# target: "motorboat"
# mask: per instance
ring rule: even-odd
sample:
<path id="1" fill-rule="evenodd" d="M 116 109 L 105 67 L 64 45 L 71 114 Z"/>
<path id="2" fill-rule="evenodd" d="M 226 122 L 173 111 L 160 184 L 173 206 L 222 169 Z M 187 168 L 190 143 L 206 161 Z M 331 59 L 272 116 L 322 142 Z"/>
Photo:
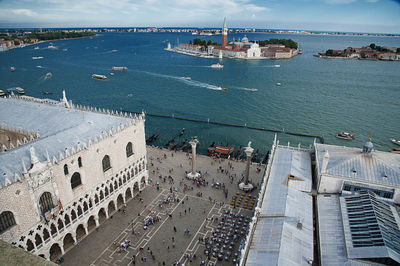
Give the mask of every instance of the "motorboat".
<path id="1" fill-rule="evenodd" d="M 279 82 L 276 83 L 277 86 L 281 86 L 281 83 Z"/>
<path id="2" fill-rule="evenodd" d="M 279 68 L 280 66 L 281 65 L 277 64 L 273 66 Z"/>
<path id="3" fill-rule="evenodd" d="M 15 88 L 15 89 L 18 94 L 23 95 L 25 94 L 25 92 L 22 88 L 18 87 Z"/>
<path id="4" fill-rule="evenodd" d="M 114 76 L 114 73 L 112 72 L 109 74 L 112 76 Z"/>
<path id="5" fill-rule="evenodd" d="M 52 95 L 53 93 L 54 92 L 42 91 L 42 94 L 47 95 Z"/>
<path id="6" fill-rule="evenodd" d="M 112 50 L 113 53 L 118 52 L 118 50 Z"/>
<path id="7" fill-rule="evenodd" d="M 49 73 L 46 73 L 45 77 L 48 78 L 52 77 L 52 73 L 51 72 L 47 72 Z"/>
<path id="8" fill-rule="evenodd" d="M 0 90 L 0 97 L 5 97 L 6 95 L 3 90 Z"/>
<path id="9" fill-rule="evenodd" d="M 32 57 L 33 60 L 37 60 L 42 59 L 44 58 L 42 56 L 38 56 L 36 57 Z"/>
<path id="10" fill-rule="evenodd" d="M 395 153 L 396 153 L 400 154 L 400 149 L 398 148 L 396 149 L 391 149 L 390 152 Z"/>
<path id="11" fill-rule="evenodd" d="M 251 91 L 253 91 L 254 92 L 259 90 L 254 88 L 249 88 L 246 90 Z"/>
<path id="12" fill-rule="evenodd" d="M 227 91 L 227 88 L 221 88 L 222 91 Z"/>
<path id="13" fill-rule="evenodd" d="M 11 72 L 14 72 L 15 71 L 15 67 L 10 67 Z"/>
<path id="14" fill-rule="evenodd" d="M 42 66 L 38 65 L 38 66 L 35 67 L 39 68 L 44 68 Z"/>
<path id="15" fill-rule="evenodd" d="M 51 49 L 56 49 L 58 48 L 52 45 L 50 45 L 46 48 Z"/>
<path id="16" fill-rule="evenodd" d="M 113 66 L 112 69 L 112 71 L 126 71 L 129 69 L 125 66 L 120 67 L 114 66 Z"/>
<path id="17" fill-rule="evenodd" d="M 34 50 L 38 50 L 39 48 L 37 45 L 34 49 Z"/>
<path id="18" fill-rule="evenodd" d="M 189 80 L 191 80 L 191 77 L 182 77 L 182 79 Z"/>
<path id="19" fill-rule="evenodd" d="M 392 143 L 399 145 L 400 145 L 400 140 L 392 139 L 391 138 Z"/>
<path id="20" fill-rule="evenodd" d="M 134 95 L 131 93 L 127 95 L 129 96 L 127 97 L 132 97 Z"/>
<path id="21" fill-rule="evenodd" d="M 224 66 L 218 63 L 214 64 L 212 64 L 211 67 L 212 68 L 222 69 Z"/>
<path id="22" fill-rule="evenodd" d="M 338 138 L 348 140 L 352 140 L 356 137 L 354 135 L 347 132 L 340 132 L 335 136 Z"/>
<path id="23" fill-rule="evenodd" d="M 92 78 L 97 79 L 99 79 L 104 80 L 108 78 L 104 75 L 94 74 L 93 73 Z"/>

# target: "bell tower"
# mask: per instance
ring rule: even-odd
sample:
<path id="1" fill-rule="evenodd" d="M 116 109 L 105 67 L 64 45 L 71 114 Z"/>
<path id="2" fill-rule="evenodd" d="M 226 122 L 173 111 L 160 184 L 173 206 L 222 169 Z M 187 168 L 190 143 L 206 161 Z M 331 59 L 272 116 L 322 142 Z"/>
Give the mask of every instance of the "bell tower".
<path id="1" fill-rule="evenodd" d="M 225 47 L 227 44 L 227 38 L 228 30 L 226 24 L 226 16 L 224 19 L 224 22 L 222 30 L 222 38 L 221 43 L 222 47 Z"/>

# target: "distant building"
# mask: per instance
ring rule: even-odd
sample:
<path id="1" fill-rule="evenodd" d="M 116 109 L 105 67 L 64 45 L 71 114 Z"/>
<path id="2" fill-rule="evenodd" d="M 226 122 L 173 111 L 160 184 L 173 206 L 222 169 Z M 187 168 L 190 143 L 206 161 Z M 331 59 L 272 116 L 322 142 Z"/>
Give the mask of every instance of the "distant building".
<path id="1" fill-rule="evenodd" d="M 90 233 L 146 185 L 148 177 L 144 127 L 144 114 L 132 116 L 125 113 L 76 105 L 68 101 L 64 95 L 62 101 L 43 100 L 25 96 L 8 98 L 0 98 L 0 124 L 3 129 L 0 134 L 13 134 L 18 140 L 8 143 L 12 138 L 0 138 L 3 142 L 0 157 L 0 238 L 5 241 L 42 257 L 53 260 L 62 255 L 80 239 Z"/>

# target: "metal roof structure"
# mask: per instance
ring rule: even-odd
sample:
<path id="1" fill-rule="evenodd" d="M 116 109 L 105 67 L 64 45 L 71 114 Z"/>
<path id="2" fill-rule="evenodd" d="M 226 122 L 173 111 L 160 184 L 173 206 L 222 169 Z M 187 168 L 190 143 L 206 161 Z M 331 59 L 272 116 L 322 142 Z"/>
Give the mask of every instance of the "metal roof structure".
<path id="1" fill-rule="evenodd" d="M 0 124 L 15 128 L 21 128 L 29 132 L 36 132 L 40 134 L 39 138 L 34 140 L 28 144 L 22 145 L 11 150 L 0 153 L 0 187 L 13 183 L 24 172 L 23 163 L 29 168 L 31 164 L 30 147 L 34 147 L 39 161 L 56 161 L 74 153 L 80 149 L 86 148 L 90 145 L 108 136 L 110 136 L 126 127 L 135 123 L 135 120 L 128 116 L 120 113 L 94 109 L 93 107 L 71 106 L 67 108 L 60 102 L 48 101 L 29 97 L 20 99 L 14 98 L 0 98 Z"/>
<path id="2" fill-rule="evenodd" d="M 311 168 L 310 153 L 290 148 L 277 146 L 273 157 L 271 171 L 269 175 L 266 189 L 260 210 L 257 216 L 257 221 L 254 232 L 250 237 L 250 246 L 245 265 L 309 265 L 309 260 L 313 260 L 313 230 L 312 197 L 303 191 L 311 191 Z"/>
<path id="3" fill-rule="evenodd" d="M 396 228 L 392 229 L 394 224 L 399 225 L 398 213 L 394 209 L 394 207 L 375 197 L 372 192 L 360 191 L 359 194 L 351 195 L 327 194 L 319 195 L 317 199 L 318 207 L 319 240 L 320 254 L 320 260 L 322 265 L 349 265 L 353 266 L 364 265 L 384 265 L 391 260 L 399 262 L 399 253 L 395 250 L 400 248 L 398 242 L 399 236 Z"/>
<path id="4" fill-rule="evenodd" d="M 336 177 L 367 183 L 371 183 L 388 186 L 396 187 L 400 187 L 400 156 L 397 154 L 393 154 L 388 152 L 374 151 L 368 154 L 361 153 L 362 148 L 354 148 L 315 143 L 315 146 L 317 159 L 320 167 L 322 164 L 324 156 L 327 150 L 329 154 L 329 158 L 325 175 L 326 174 Z M 318 172 L 322 172 L 320 168 Z"/>

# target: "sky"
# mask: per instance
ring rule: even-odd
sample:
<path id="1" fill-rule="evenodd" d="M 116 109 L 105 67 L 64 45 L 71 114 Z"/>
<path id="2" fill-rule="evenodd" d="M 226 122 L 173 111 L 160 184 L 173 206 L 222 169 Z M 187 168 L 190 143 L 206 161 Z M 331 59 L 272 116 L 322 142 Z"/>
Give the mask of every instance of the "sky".
<path id="1" fill-rule="evenodd" d="M 222 27 L 223 19 L 226 16 L 228 28 L 284 29 L 293 30 L 356 32 L 383 33 L 391 33 L 400 34 L 400 0 L 0 0 L 0 28 L 15 27 L 155 27 Z"/>

